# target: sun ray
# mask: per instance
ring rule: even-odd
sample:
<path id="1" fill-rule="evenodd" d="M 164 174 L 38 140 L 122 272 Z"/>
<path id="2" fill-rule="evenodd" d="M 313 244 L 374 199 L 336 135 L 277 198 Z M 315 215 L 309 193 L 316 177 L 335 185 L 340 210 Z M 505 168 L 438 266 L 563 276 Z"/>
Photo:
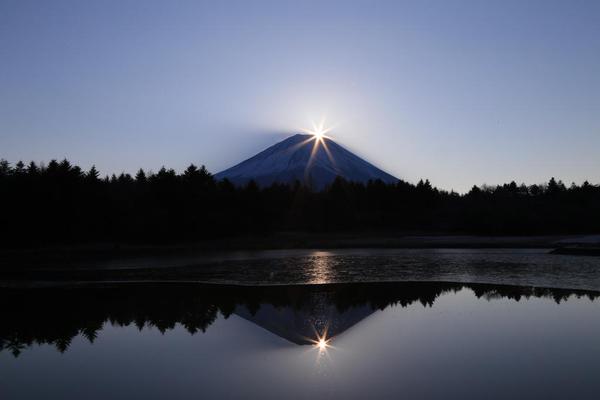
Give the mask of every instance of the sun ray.
<path id="1" fill-rule="evenodd" d="M 326 140 L 322 140 L 323 149 L 324 149 L 329 160 L 332 164 L 337 174 L 338 169 L 337 164 L 333 156 L 330 151 L 328 146 Z"/>
<path id="2" fill-rule="evenodd" d="M 309 158 L 309 159 L 305 168 L 305 180 L 308 180 L 310 172 L 310 170 L 314 161 L 315 156 L 317 152 L 319 145 L 319 139 L 315 136 L 315 137 L 310 139 L 314 141 L 314 142 Z"/>
<path id="3" fill-rule="evenodd" d="M 294 145 L 295 146 L 290 147 L 289 151 L 294 151 L 299 148 L 309 143 L 315 139 L 313 138 L 309 138 L 301 142 Z"/>

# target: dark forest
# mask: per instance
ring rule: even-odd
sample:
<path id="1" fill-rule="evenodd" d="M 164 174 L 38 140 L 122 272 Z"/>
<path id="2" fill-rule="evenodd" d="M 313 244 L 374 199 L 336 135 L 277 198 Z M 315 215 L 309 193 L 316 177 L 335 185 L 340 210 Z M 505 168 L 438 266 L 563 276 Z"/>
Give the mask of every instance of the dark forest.
<path id="1" fill-rule="evenodd" d="M 267 235 L 284 231 L 313 232 L 360 232 L 369 231 L 506 235 L 584 233 L 597 231 L 600 226 L 600 186 L 587 183 L 567 186 L 553 178 L 547 183 L 527 186 L 513 182 L 497 186 L 473 187 L 466 195 L 437 189 L 426 180 L 413 184 L 402 181 L 389 185 L 376 180 L 365 185 L 338 179 L 322 191 L 314 191 L 300 183 L 259 188 L 253 181 L 243 187 L 236 187 L 227 181 L 216 181 L 205 167 L 190 166 L 181 174 L 163 167 L 156 173 L 147 173 L 140 169 L 135 176 L 124 174 L 102 178 L 94 166 L 87 172 L 65 160 L 50 162 L 46 165 L 17 163 L 13 166 L 3 159 L 0 163 L 0 193 L 2 246 L 34 246 L 39 245 L 107 242 L 122 243 L 168 243 L 248 235 Z"/>

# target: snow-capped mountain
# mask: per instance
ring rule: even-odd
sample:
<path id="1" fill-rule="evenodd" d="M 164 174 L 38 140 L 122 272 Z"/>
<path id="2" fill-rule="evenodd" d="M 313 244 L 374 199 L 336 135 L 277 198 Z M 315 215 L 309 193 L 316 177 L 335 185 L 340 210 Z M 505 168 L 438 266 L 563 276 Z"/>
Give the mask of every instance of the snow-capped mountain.
<path id="1" fill-rule="evenodd" d="M 366 183 L 370 180 L 380 180 L 386 183 L 393 183 L 399 180 L 395 177 L 381 170 L 347 150 L 329 138 L 315 136 L 307 134 L 296 134 L 272 146 L 250 158 L 238 164 L 215 175 L 216 179 L 227 179 L 237 185 L 243 185 L 253 179 L 259 186 L 267 186 L 273 183 L 292 183 L 300 181 L 315 189 L 321 189 L 331 183 L 338 175 L 349 181 Z"/>

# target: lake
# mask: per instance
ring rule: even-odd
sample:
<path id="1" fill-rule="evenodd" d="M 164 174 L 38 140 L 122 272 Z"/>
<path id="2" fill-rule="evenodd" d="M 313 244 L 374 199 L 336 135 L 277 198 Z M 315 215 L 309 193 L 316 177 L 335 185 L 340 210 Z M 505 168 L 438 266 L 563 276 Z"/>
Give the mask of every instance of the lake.
<path id="1" fill-rule="evenodd" d="M 594 291 L 476 283 L 412 282 L 381 282 L 275 286 L 248 286 L 213 284 L 168 284 L 128 283 L 29 289 L 1 289 L 2 319 L 0 326 L 0 391 L 3 399 L 59 398 L 63 399 L 168 398 L 423 398 L 597 398 L 600 391 L 600 293 Z"/>
<path id="2" fill-rule="evenodd" d="M 182 254 L 176 251 L 172 254 L 141 257 L 116 257 L 81 260 L 77 258 L 23 265 L 7 263 L 3 268 L 4 281 L 69 281 L 73 282 L 98 281 L 148 281 L 234 283 L 261 285 L 304 284 L 387 281 L 435 281 L 500 284 L 595 290 L 600 290 L 600 257 L 550 254 L 549 249 L 348 249 L 314 250 L 296 249 L 292 250 L 247 251 L 208 254 Z"/>

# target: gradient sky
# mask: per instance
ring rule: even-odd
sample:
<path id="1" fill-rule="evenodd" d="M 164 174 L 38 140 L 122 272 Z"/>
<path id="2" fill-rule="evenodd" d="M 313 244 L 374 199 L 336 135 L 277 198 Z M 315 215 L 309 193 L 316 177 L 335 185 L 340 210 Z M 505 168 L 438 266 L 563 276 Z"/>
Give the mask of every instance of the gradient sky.
<path id="1" fill-rule="evenodd" d="M 0 0 L 0 159 L 45 161 L 66 157 L 88 169 L 93 163 L 104 173 L 133 172 L 140 167 L 157 171 L 163 164 L 181 171 L 189 163 L 203 164 L 216 173 L 323 117 L 335 128 L 331 135 L 341 144 L 395 176 L 414 182 L 426 177 L 439 187 L 464 191 L 474 184 L 516 182 L 540 183 L 554 176 L 567 182 L 588 180 L 600 184 L 600 1 L 505 1 L 237 1 L 48 1 Z"/>

